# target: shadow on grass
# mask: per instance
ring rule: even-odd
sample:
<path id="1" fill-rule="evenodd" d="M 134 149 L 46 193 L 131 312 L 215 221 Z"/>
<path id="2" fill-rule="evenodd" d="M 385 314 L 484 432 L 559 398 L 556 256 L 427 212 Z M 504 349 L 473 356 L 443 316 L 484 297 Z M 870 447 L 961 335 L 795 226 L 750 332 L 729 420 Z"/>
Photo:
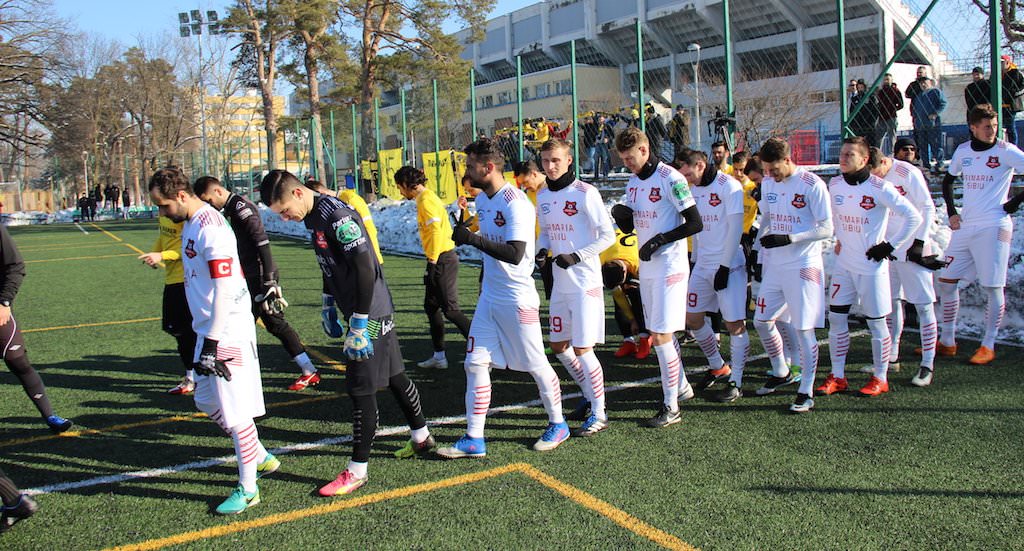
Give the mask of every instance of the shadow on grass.
<path id="1" fill-rule="evenodd" d="M 783 495 L 806 494 L 863 495 L 899 497 L 903 496 L 926 497 L 961 498 L 1019 499 L 1024 497 L 1024 492 L 1000 491 L 937 490 L 902 488 L 891 488 L 887 489 L 875 488 L 827 487 L 800 487 L 760 486 L 748 488 L 750 490 Z"/>

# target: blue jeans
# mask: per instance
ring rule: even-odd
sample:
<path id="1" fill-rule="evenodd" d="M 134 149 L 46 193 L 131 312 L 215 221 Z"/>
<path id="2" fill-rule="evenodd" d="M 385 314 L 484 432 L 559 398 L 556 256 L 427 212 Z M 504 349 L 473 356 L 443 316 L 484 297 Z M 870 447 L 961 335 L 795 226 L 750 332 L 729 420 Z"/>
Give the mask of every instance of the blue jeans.
<path id="1" fill-rule="evenodd" d="M 602 143 L 598 143 L 587 150 L 590 157 L 595 179 L 599 175 L 603 178 L 607 177 L 610 171 L 611 165 L 611 158 L 608 144 Z"/>
<path id="2" fill-rule="evenodd" d="M 897 119 L 892 119 L 886 120 L 880 119 L 876 126 L 876 135 L 879 140 L 879 146 L 883 154 L 887 156 L 892 156 L 896 138 L 897 124 Z"/>
<path id="3" fill-rule="evenodd" d="M 919 120 L 915 120 L 915 133 L 921 137 L 917 142 L 919 157 L 923 168 L 930 168 L 932 162 L 936 162 L 937 168 L 943 159 L 943 154 L 941 141 L 942 127 L 940 118 L 933 119 Z"/>

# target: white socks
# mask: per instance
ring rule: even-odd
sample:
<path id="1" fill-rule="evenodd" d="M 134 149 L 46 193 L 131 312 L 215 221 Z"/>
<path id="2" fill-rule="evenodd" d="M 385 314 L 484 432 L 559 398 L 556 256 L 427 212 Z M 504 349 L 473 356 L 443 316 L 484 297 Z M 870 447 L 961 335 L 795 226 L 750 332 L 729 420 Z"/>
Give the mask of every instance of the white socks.
<path id="1" fill-rule="evenodd" d="M 558 376 L 552 367 L 546 363 L 540 368 L 531 372 L 540 392 L 540 397 L 542 401 L 549 418 L 549 423 L 564 423 L 564 418 L 561 403 L 561 390 Z"/>
<path id="2" fill-rule="evenodd" d="M 845 368 L 846 358 L 849 350 L 850 342 L 848 318 L 848 314 L 844 313 L 829 312 L 829 349 L 831 364 L 831 374 L 836 378 L 845 378 Z"/>
<path id="3" fill-rule="evenodd" d="M 258 433 L 254 423 L 251 419 L 245 422 L 230 428 L 230 433 L 233 440 L 239 471 L 239 482 L 245 491 L 250 493 L 256 491 L 256 466 L 267 457 L 267 452 L 259 440 Z"/>
<path id="4" fill-rule="evenodd" d="M 889 316 L 887 316 L 886 321 L 892 343 L 891 350 L 888 360 L 890 363 L 899 362 L 899 352 L 901 337 L 904 327 L 904 321 L 903 302 L 899 299 L 892 299 L 892 310 Z"/>
<path id="5" fill-rule="evenodd" d="M 814 386 L 819 354 L 819 348 L 814 329 L 808 329 L 806 330 L 796 330 L 797 338 L 799 349 L 799 358 L 801 365 L 801 380 L 798 392 L 809 396 L 812 395 Z"/>
<path id="6" fill-rule="evenodd" d="M 358 478 L 364 478 L 367 476 L 368 462 L 358 462 L 350 460 L 346 468 L 349 471 Z"/>
<path id="7" fill-rule="evenodd" d="M 920 333 L 922 349 L 921 366 L 933 368 L 936 351 L 936 341 L 938 335 L 936 317 L 933 304 L 929 303 L 927 304 L 915 305 L 920 327 Z"/>
<path id="8" fill-rule="evenodd" d="M 872 361 L 873 363 L 873 376 L 883 381 L 887 381 L 888 360 L 891 352 L 891 345 L 892 341 L 886 323 L 885 318 L 870 318 L 866 320 L 871 334 Z"/>
<path id="9" fill-rule="evenodd" d="M 491 381 L 488 366 L 466 366 L 467 384 L 465 401 L 467 416 L 467 435 L 473 438 L 483 438 L 485 422 L 491 399 Z"/>
<path id="10" fill-rule="evenodd" d="M 769 357 L 772 368 L 772 376 L 779 377 L 784 377 L 790 372 L 784 356 L 784 347 L 782 338 L 777 328 L 777 322 L 773 321 L 764 321 L 754 320 L 754 324 L 766 353 Z"/>
<path id="11" fill-rule="evenodd" d="M 699 329 L 693 330 L 693 334 L 702 351 L 709 362 L 709 369 L 716 370 L 723 368 L 725 362 L 721 355 L 718 343 L 716 336 L 710 324 L 705 322 Z"/>
<path id="12" fill-rule="evenodd" d="M 586 377 L 587 381 L 583 388 L 590 387 L 591 391 L 590 403 L 593 414 L 599 419 L 603 421 L 607 421 L 607 416 L 605 408 L 605 393 L 603 372 L 603 368 L 592 349 L 576 359 L 582 364 Z"/>
<path id="13" fill-rule="evenodd" d="M 744 331 L 738 335 L 730 335 L 730 350 L 731 370 L 730 381 L 734 382 L 738 388 L 742 385 L 742 377 L 749 348 L 750 342 L 750 337 L 747 331 Z"/>
<path id="14" fill-rule="evenodd" d="M 776 320 L 776 327 L 782 339 L 784 360 L 787 366 L 795 365 L 799 357 L 798 341 L 799 339 L 798 332 L 790 322 Z"/>
<path id="15" fill-rule="evenodd" d="M 303 375 L 310 375 L 317 372 L 317 370 L 306 352 L 303 352 L 293 358 L 293 359 L 300 368 Z"/>
<path id="16" fill-rule="evenodd" d="M 653 346 L 658 358 L 661 376 L 661 381 L 664 397 L 664 404 L 672 411 L 678 411 L 678 393 L 681 380 L 685 381 L 685 376 L 682 372 L 682 364 L 674 342 Z"/>
<path id="17" fill-rule="evenodd" d="M 956 327 L 956 321 L 958 314 L 960 298 L 959 297 L 958 284 L 939 281 L 936 284 L 936 290 L 939 297 L 942 308 L 942 321 L 940 327 L 941 330 L 939 342 L 946 346 L 954 346 L 956 343 L 955 337 Z"/>
<path id="18" fill-rule="evenodd" d="M 1005 313 L 1005 296 L 1003 287 L 983 287 L 987 298 L 987 304 L 985 316 L 985 331 L 981 345 L 990 349 L 994 349 L 996 338 Z"/>

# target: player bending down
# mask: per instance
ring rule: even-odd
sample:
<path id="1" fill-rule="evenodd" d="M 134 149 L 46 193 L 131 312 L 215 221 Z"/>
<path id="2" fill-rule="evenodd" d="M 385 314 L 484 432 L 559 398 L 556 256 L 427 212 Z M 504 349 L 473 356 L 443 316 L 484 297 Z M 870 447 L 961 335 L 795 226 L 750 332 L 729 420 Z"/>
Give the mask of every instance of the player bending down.
<path id="1" fill-rule="evenodd" d="M 438 454 L 448 459 L 485 457 L 484 425 L 491 400 L 490 368 L 509 369 L 528 372 L 535 380 L 549 420 L 548 427 L 534 445 L 534 450 L 545 451 L 558 447 L 570 434 L 561 409 L 561 393 L 558 376 L 544 354 L 539 312 L 540 301 L 532 277 L 535 252 L 534 236 L 536 220 L 534 208 L 522 191 L 505 182 L 501 170 L 504 165 L 504 158 L 497 144 L 487 139 L 481 139 L 466 146 L 466 173 L 473 186 L 483 191 L 475 200 L 480 233 L 470 232 L 464 219 L 456 225 L 452 234 L 456 244 L 467 244 L 482 250 L 485 277 L 469 333 L 465 363 L 467 378 L 466 402 L 467 432 L 452 446 L 438 450 Z"/>
<path id="2" fill-rule="evenodd" d="M 197 408 L 206 414 L 232 437 L 238 464 L 239 483 L 235 491 L 215 509 L 219 514 L 238 514 L 259 503 L 260 495 L 256 479 L 277 470 L 281 464 L 260 442 L 254 418 L 265 414 L 256 343 L 255 323 L 250 308 L 249 292 L 240 267 L 235 237 L 223 216 L 196 196 L 185 175 L 178 168 L 163 168 L 154 173 L 149 182 L 150 195 L 161 214 L 176 222 L 185 222 L 182 232 L 182 260 L 185 278 L 185 291 L 197 339 L 195 354 L 197 376 L 194 397 Z"/>
<path id="3" fill-rule="evenodd" d="M 330 293 L 349 324 L 343 351 L 349 362 L 346 373 L 346 387 L 353 404 L 353 451 L 347 466 L 334 480 L 319 489 L 318 494 L 324 497 L 351 493 L 366 484 L 369 457 L 378 422 L 377 389 L 385 387 L 389 388 L 401 409 L 411 430 L 411 440 L 395 455 L 405 457 L 427 453 L 436 445 L 426 425 L 417 388 L 405 374 L 394 321 L 394 308 L 390 292 L 360 216 L 353 208 L 332 196 L 317 193 L 302 185 L 296 177 L 287 171 L 273 170 L 263 179 L 260 190 L 262 202 L 286 220 L 302 221 L 312 233 L 313 248 L 323 274 L 325 291 Z"/>
<path id="4" fill-rule="evenodd" d="M 657 155 L 652 153 L 646 134 L 633 126 L 616 135 L 615 146 L 624 164 L 632 173 L 626 188 L 626 203 L 612 208 L 612 215 L 621 230 L 628 232 L 635 230 L 640 244 L 640 289 L 647 328 L 650 332 L 659 363 L 664 403 L 648 424 L 653 427 L 664 427 L 681 421 L 678 401 L 692 398 L 694 393 L 685 376 L 674 333 L 685 329 L 687 288 L 689 273 L 686 238 L 701 231 L 703 224 L 686 180 L 679 172 L 659 161 Z"/>

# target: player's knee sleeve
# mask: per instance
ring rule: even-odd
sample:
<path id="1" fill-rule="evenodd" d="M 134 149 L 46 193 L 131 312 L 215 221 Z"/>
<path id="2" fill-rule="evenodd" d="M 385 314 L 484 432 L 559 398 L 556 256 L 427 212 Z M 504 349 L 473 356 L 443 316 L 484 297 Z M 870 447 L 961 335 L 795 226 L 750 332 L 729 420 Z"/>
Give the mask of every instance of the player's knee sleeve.
<path id="1" fill-rule="evenodd" d="M 874 338 L 879 339 L 887 338 L 889 335 L 888 328 L 884 317 L 878 318 L 867 318 L 866 322 L 873 339 Z"/>

